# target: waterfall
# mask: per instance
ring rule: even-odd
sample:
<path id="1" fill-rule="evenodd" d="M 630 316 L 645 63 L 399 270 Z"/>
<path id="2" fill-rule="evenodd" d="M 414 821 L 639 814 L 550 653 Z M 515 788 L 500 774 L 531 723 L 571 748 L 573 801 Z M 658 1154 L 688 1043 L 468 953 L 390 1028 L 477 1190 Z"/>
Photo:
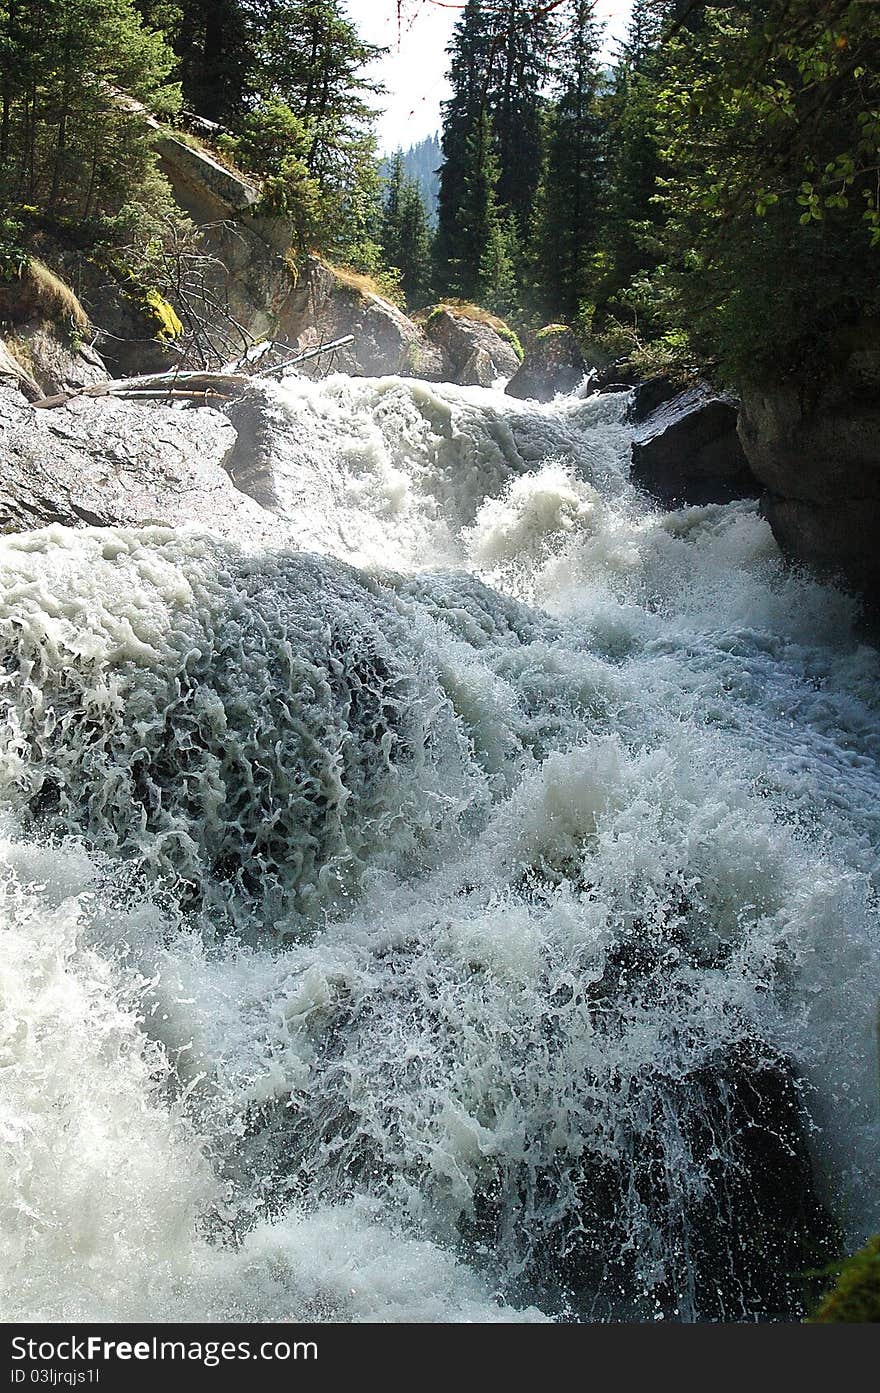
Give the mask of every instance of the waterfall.
<path id="1" fill-rule="evenodd" d="M 290 545 L 269 552 L 193 529 L 49 529 L 0 539 L 0 898 L 0 1130 L 0 1312 L 5 1320 L 787 1320 L 803 1313 L 805 1273 L 880 1228 L 877 1043 L 880 658 L 858 638 L 851 598 L 783 565 L 768 527 L 750 502 L 661 512 L 630 485 L 625 396 L 568 396 L 542 407 L 483 389 L 340 377 L 270 388 L 272 498 Z"/>

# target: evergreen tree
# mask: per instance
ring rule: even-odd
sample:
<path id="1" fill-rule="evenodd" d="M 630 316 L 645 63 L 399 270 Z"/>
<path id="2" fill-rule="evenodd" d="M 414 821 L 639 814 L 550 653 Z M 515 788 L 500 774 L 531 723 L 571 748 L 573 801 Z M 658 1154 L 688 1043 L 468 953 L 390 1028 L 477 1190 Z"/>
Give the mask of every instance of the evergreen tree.
<path id="1" fill-rule="evenodd" d="M 416 180 L 408 180 L 405 187 L 401 221 L 401 259 L 402 285 L 408 305 L 411 309 L 421 308 L 429 299 L 431 287 L 432 237 L 428 214 L 419 184 Z"/>
<path id="2" fill-rule="evenodd" d="M 403 154 L 399 151 L 393 158 L 388 178 L 379 239 L 385 265 L 400 272 L 400 282 L 408 307 L 412 309 L 421 307 L 428 298 L 430 283 L 431 237 L 427 215 L 419 183 L 405 175 Z"/>
<path id="3" fill-rule="evenodd" d="M 241 114 L 246 98 L 252 91 L 251 74 L 252 66 L 250 22 L 246 0 L 137 0 L 137 7 L 148 25 L 162 31 L 177 56 L 177 75 L 181 81 L 185 105 L 201 116 L 218 123 L 229 123 Z"/>
<path id="4" fill-rule="evenodd" d="M 435 248 L 438 284 L 443 292 L 451 292 L 461 280 L 461 269 L 469 257 L 469 238 L 460 216 L 469 176 L 468 158 L 475 148 L 473 138 L 481 119 L 487 112 L 486 98 L 492 41 L 489 18 L 482 0 L 468 0 L 450 46 L 450 80 L 452 95 L 443 107 L 442 162 L 438 203 L 438 230 Z M 477 260 L 469 268 L 474 272 L 484 249 L 480 247 Z"/>
<path id="5" fill-rule="evenodd" d="M 534 229 L 534 257 L 541 308 L 544 316 L 574 321 L 593 281 L 593 261 L 599 244 L 603 191 L 603 127 L 598 101 L 602 80 L 599 62 L 600 34 L 594 18 L 592 0 L 570 0 L 565 9 L 566 30 L 556 74 L 557 96 L 547 122 L 546 155 Z"/>
<path id="6" fill-rule="evenodd" d="M 346 15 L 343 0 L 248 0 L 253 15 L 254 81 L 262 99 L 276 96 L 289 105 L 310 133 L 310 145 L 305 161 L 320 186 L 337 185 L 345 179 L 347 165 L 359 159 L 365 138 L 371 133 L 375 115 L 367 99 L 379 89 L 365 73 L 369 65 L 383 50 L 362 41 L 354 23 Z"/>
<path id="7" fill-rule="evenodd" d="M 499 313 L 512 313 L 518 309 L 517 277 L 521 260 L 518 232 L 513 215 L 499 204 L 500 163 L 496 153 L 491 120 L 484 111 L 479 116 L 467 144 L 464 187 L 458 213 L 458 244 L 461 250 L 460 259 L 449 268 L 448 292 L 463 299 L 481 304 Z"/>
<path id="8" fill-rule="evenodd" d="M 462 299 L 479 301 L 483 286 L 481 271 L 489 244 L 496 232 L 499 218 L 497 196 L 500 171 L 497 157 L 494 152 L 491 120 L 484 111 L 478 116 L 466 146 L 464 169 L 464 185 L 456 216 L 460 256 L 450 266 L 449 289 Z"/>
<path id="9" fill-rule="evenodd" d="M 663 38 L 670 21 L 670 0 L 635 0 L 627 36 L 608 92 L 603 100 L 606 131 L 606 210 L 592 297 L 598 302 L 599 321 L 618 296 L 638 275 L 653 268 L 662 256 L 662 214 L 656 201 L 661 165 L 656 95 L 666 57 Z"/>
<path id="10" fill-rule="evenodd" d="M 439 171 L 442 157 L 439 135 L 434 134 L 404 150 L 402 146 L 395 154 L 382 160 L 380 166 L 380 171 L 386 179 L 389 175 L 393 161 L 398 152 L 402 157 L 404 174 L 419 184 L 430 227 L 436 226 L 436 211 L 439 192 Z"/>
<path id="11" fill-rule="evenodd" d="M 525 236 L 530 222 L 541 169 L 541 115 L 545 104 L 544 91 L 550 78 L 557 40 L 554 16 L 560 8 L 537 4 L 532 0 L 505 0 L 502 6 L 492 6 L 492 51 L 486 95 L 487 108 L 493 123 L 499 163 L 498 199 L 515 215 L 519 233 Z"/>
<path id="12" fill-rule="evenodd" d="M 160 110 L 170 111 L 179 99 L 179 93 L 165 82 L 174 60 L 162 36 L 145 27 L 131 0 L 0 0 L 0 156 L 0 190 L 5 202 L 39 206 L 55 216 L 83 221 L 120 218 L 156 174 L 149 127 L 115 95 L 119 89 Z"/>
<path id="13" fill-rule="evenodd" d="M 402 212 L 404 200 L 405 182 L 402 152 L 397 152 L 393 158 L 386 183 L 386 188 L 383 204 L 379 239 L 385 261 L 388 266 L 400 268 L 402 241 Z"/>
<path id="14" fill-rule="evenodd" d="M 546 100 L 544 94 L 554 42 L 554 6 L 537 4 L 532 0 L 491 0 L 468 0 L 452 40 L 450 78 L 453 96 L 445 103 L 436 250 L 438 280 L 442 288 L 450 291 L 465 281 L 480 281 L 480 266 L 487 244 L 477 244 L 459 215 L 464 200 L 469 199 L 486 173 L 471 162 L 486 157 L 480 132 L 483 118 L 490 120 L 497 168 L 494 196 L 497 205 L 515 216 L 517 242 L 528 233 L 541 168 L 541 116 Z"/>

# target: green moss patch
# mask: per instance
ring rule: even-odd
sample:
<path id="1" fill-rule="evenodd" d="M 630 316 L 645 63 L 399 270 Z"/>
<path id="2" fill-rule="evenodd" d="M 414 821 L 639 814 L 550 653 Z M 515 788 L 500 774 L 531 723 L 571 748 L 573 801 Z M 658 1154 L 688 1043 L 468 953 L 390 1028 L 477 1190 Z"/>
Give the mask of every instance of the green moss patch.
<path id="1" fill-rule="evenodd" d="M 880 1323 L 880 1235 L 876 1235 L 867 1245 L 846 1261 L 840 1270 L 836 1285 L 824 1298 L 808 1323 Z"/>

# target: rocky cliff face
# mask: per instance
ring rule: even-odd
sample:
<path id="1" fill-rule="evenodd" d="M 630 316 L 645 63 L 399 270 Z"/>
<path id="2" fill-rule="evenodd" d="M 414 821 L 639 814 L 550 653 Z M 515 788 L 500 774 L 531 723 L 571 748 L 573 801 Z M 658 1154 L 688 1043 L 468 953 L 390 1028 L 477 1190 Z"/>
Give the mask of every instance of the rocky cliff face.
<path id="1" fill-rule="evenodd" d="M 753 472 L 764 487 L 763 510 L 783 551 L 793 559 L 806 563 L 863 594 L 872 612 L 880 608 L 880 445 L 880 355 L 863 352 L 850 358 L 846 371 L 810 393 L 790 385 L 745 389 L 739 419 L 739 436 Z"/>
<path id="2" fill-rule="evenodd" d="M 298 280 L 278 320 L 279 334 L 299 352 L 352 334 L 355 342 L 335 353 L 332 359 L 316 359 L 302 369 L 312 376 L 324 376 L 329 368 L 355 376 L 399 375 L 441 381 L 447 366 L 443 353 L 400 309 L 377 294 L 365 278 L 328 266 L 317 257 L 308 257 L 299 269 Z"/>

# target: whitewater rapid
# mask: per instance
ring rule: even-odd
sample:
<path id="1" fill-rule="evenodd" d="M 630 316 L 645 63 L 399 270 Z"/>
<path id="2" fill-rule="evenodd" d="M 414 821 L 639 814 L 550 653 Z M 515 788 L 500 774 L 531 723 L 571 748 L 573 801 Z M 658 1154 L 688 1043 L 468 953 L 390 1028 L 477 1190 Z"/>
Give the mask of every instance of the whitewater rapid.
<path id="1" fill-rule="evenodd" d="M 755 504 L 660 511 L 630 485 L 626 397 L 564 397 L 545 407 L 475 388 L 336 377 L 269 389 L 275 508 L 291 539 L 285 552 L 239 548 L 203 530 L 52 529 L 0 539 L 0 899 L 0 1314 L 5 1319 L 447 1321 L 791 1318 L 801 1271 L 880 1228 L 878 1089 L 880 658 L 858 638 L 853 600 L 785 567 Z"/>

